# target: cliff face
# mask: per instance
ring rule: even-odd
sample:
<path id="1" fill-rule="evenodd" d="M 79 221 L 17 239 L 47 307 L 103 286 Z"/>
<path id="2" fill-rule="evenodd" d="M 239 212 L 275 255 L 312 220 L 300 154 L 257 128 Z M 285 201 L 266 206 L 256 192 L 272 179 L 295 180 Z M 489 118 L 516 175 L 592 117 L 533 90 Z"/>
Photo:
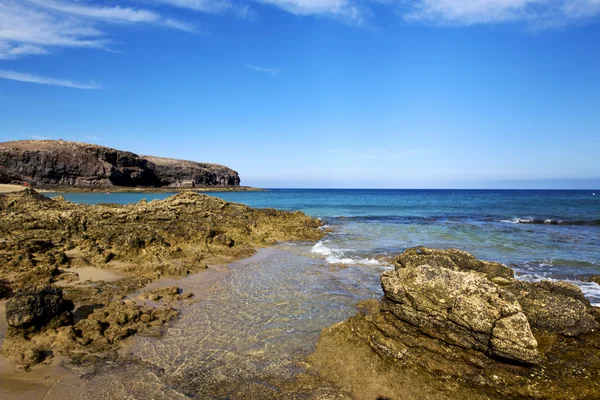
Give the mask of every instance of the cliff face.
<path id="1" fill-rule="evenodd" d="M 150 156 L 141 156 L 148 161 L 155 174 L 160 177 L 162 186 L 180 187 L 211 186 L 238 186 L 240 183 L 238 173 L 224 166 L 216 164 L 203 163 Z"/>
<path id="2" fill-rule="evenodd" d="M 221 165 L 200 163 L 188 161 L 139 156 L 133 153 L 90 144 L 63 141 L 45 140 L 41 141 L 17 141 L 0 143 L 0 182 L 26 182 L 39 186 L 52 186 L 105 187 L 113 186 L 142 187 L 160 187 L 164 186 L 183 187 L 224 186 L 239 186 L 240 180 L 237 172 Z"/>

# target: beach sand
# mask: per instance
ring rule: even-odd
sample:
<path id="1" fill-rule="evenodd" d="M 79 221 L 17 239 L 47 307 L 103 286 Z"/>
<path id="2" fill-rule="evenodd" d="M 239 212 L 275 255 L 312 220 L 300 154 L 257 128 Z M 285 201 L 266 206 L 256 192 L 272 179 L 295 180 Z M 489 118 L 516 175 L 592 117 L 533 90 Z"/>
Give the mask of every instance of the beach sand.
<path id="1" fill-rule="evenodd" d="M 4 193 L 17 192 L 25 189 L 25 187 L 21 185 L 9 184 L 0 184 L 0 193 Z"/>

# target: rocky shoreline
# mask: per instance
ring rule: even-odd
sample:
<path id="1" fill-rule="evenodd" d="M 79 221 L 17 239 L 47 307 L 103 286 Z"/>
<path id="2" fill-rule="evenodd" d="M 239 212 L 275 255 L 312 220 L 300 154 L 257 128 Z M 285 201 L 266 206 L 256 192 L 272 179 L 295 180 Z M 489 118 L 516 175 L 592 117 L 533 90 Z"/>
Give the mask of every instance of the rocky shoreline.
<path id="1" fill-rule="evenodd" d="M 317 240 L 323 236 L 319 221 L 298 212 L 291 213 L 270 209 L 257 209 L 190 192 L 183 192 L 161 201 L 141 202 L 129 205 L 78 205 L 65 201 L 62 197 L 48 198 L 32 190 L 0 195 L 0 298 L 7 297 L 6 312 L 9 325 L 2 354 L 26 369 L 52 357 L 55 352 L 74 358 L 105 352 L 117 347 L 121 340 L 139 331 L 156 330 L 178 314 L 171 304 L 186 298 L 176 288 L 166 292 L 149 292 L 138 302 L 124 298 L 163 276 L 182 276 L 206 269 L 207 264 L 230 261 L 250 256 L 257 248 L 288 240 Z M 69 284 L 78 281 L 77 267 L 90 267 L 120 273 L 125 277 L 115 282 L 98 281 Z M 147 300 L 166 303 L 155 307 L 142 304 Z"/>
<path id="2" fill-rule="evenodd" d="M 577 287 L 569 283 L 548 281 L 532 283 L 515 280 L 511 269 L 501 264 L 479 260 L 464 251 L 412 248 L 396 258 L 394 270 L 383 272 L 381 279 L 384 296 L 381 301 L 369 301 L 362 304 L 365 312 L 324 330 L 316 351 L 310 358 L 313 372 L 353 394 L 353 398 L 408 399 L 434 398 L 439 399 L 600 399 L 600 310 L 592 306 Z"/>
<path id="3" fill-rule="evenodd" d="M 407 250 L 391 260 L 395 269 L 381 273 L 382 299 L 360 302 L 361 313 L 323 330 L 315 352 L 309 356 L 295 380 L 278 381 L 277 388 L 265 387 L 255 393 L 280 393 L 271 398 L 362 399 L 600 399 L 600 310 L 592 306 L 575 285 L 558 281 L 526 282 L 515 279 L 513 270 L 503 264 L 479 260 L 462 250 L 440 250 L 419 247 Z M 184 276 L 194 272 L 206 273 L 207 265 L 249 257 L 259 248 L 281 241 L 300 240 L 315 241 L 323 237 L 321 222 L 296 211 L 292 213 L 268 209 L 260 210 L 187 191 L 163 200 L 125 205 L 76 205 L 58 197 L 50 199 L 32 190 L 0 195 L 0 298 L 8 298 L 5 309 L 8 327 L 1 355 L 27 370 L 61 355 L 76 363 L 123 361 L 119 352 L 125 339 L 133 335 L 161 336 L 166 326 L 193 297 L 176 286 L 145 286 L 161 277 Z M 102 280 L 82 280 L 89 269 L 114 274 Z"/>

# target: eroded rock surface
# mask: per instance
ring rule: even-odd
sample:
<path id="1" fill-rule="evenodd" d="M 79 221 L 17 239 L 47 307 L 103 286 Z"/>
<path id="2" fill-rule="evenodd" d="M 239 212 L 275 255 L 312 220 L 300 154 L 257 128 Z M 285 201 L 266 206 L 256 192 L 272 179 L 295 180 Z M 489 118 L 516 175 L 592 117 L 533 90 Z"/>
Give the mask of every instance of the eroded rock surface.
<path id="1" fill-rule="evenodd" d="M 62 279 L 60 271 L 68 271 L 69 266 L 90 266 L 117 271 L 145 282 L 165 275 L 180 276 L 206 268 L 206 260 L 213 259 L 233 260 L 252 255 L 257 247 L 270 245 L 278 241 L 297 240 L 318 240 L 324 234 L 317 229 L 321 222 L 298 212 L 287 212 L 270 209 L 253 209 L 244 205 L 227 202 L 217 198 L 185 191 L 161 201 L 142 202 L 126 205 L 78 205 L 65 201 L 62 197 L 48 198 L 32 190 L 0 196 L 0 281 L 4 281 L 16 290 L 34 285 L 46 285 Z"/>
<path id="2" fill-rule="evenodd" d="M 384 272 L 381 278 L 384 295 L 383 301 L 368 301 L 362 304 L 366 312 L 324 330 L 316 351 L 310 358 L 313 371 L 351 393 L 357 398 L 428 399 L 600 399 L 600 336 L 598 331 L 600 315 L 576 286 L 560 282 L 529 283 L 514 280 L 512 270 L 500 264 L 483 262 L 462 251 L 414 248 L 398 256 L 395 270 Z"/>
<path id="3" fill-rule="evenodd" d="M 46 327 L 58 327 L 72 322 L 72 311 L 74 307 L 72 302 L 63 299 L 62 290 L 56 287 L 48 286 L 41 289 L 34 288 L 24 291 L 18 293 L 7 301 L 6 306 L 6 317 L 9 327 L 29 332 L 34 332 Z"/>
<path id="4" fill-rule="evenodd" d="M 184 192 L 163 200 L 126 205 L 77 205 L 66 201 L 61 197 L 50 199 L 32 190 L 0 196 L 0 296 L 13 296 L 6 308 L 11 326 L 3 347 L 3 355 L 28 368 L 44 360 L 55 352 L 71 355 L 107 350 L 131 334 L 160 326 L 176 315 L 176 311 L 166 306 L 156 308 L 120 302 L 123 298 L 139 290 L 148 283 L 164 275 L 181 276 L 207 268 L 207 263 L 229 261 L 253 255 L 256 247 L 267 246 L 279 241 L 298 240 L 319 240 L 323 235 L 320 221 L 298 212 L 286 212 L 270 209 L 256 209 L 199 194 Z M 91 267 L 115 271 L 125 277 L 115 282 L 79 282 L 76 273 L 68 270 L 72 267 Z M 175 301 L 188 297 L 175 287 L 153 290 L 146 294 L 146 299 Z M 70 300 L 75 303 L 75 325 L 58 317 Z M 42 287 L 59 283 L 64 289 L 50 287 L 30 296 L 29 289 L 34 286 Z"/>
<path id="5" fill-rule="evenodd" d="M 477 350 L 516 361 L 535 364 L 540 361 L 537 345 L 521 307 L 512 294 L 500 288 L 479 273 L 455 271 L 442 267 L 423 266 L 407 267 L 385 272 L 382 276 L 381 280 L 385 295 L 382 305 L 382 310 L 388 311 L 399 319 L 419 328 L 423 333 L 460 347 Z"/>

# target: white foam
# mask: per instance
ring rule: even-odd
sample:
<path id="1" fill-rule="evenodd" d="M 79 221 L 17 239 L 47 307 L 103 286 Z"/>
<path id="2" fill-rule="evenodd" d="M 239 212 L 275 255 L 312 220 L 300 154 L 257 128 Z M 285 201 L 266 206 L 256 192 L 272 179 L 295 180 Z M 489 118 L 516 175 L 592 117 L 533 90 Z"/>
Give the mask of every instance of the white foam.
<path id="1" fill-rule="evenodd" d="M 322 241 L 320 241 L 315 244 L 311 250 L 312 253 L 314 253 L 323 255 L 327 256 L 332 254 L 332 250 L 325 246 Z"/>
<path id="2" fill-rule="evenodd" d="M 531 218 L 513 218 L 509 220 L 502 220 L 499 222 L 511 223 L 515 224 L 524 223 L 529 223 L 535 220 Z"/>
<path id="3" fill-rule="evenodd" d="M 320 241 L 315 244 L 311 250 L 311 252 L 320 255 L 325 256 L 326 261 L 330 264 L 357 265 L 368 265 L 373 266 L 378 265 L 382 265 L 381 261 L 371 258 L 350 258 L 344 255 L 344 249 L 339 249 L 333 250 L 326 246 L 323 241 Z"/>
<path id="4" fill-rule="evenodd" d="M 378 260 L 370 258 L 359 258 L 355 259 L 351 258 L 340 258 L 333 254 L 326 257 L 327 263 L 333 264 L 356 265 L 381 265 L 381 262 Z"/>

